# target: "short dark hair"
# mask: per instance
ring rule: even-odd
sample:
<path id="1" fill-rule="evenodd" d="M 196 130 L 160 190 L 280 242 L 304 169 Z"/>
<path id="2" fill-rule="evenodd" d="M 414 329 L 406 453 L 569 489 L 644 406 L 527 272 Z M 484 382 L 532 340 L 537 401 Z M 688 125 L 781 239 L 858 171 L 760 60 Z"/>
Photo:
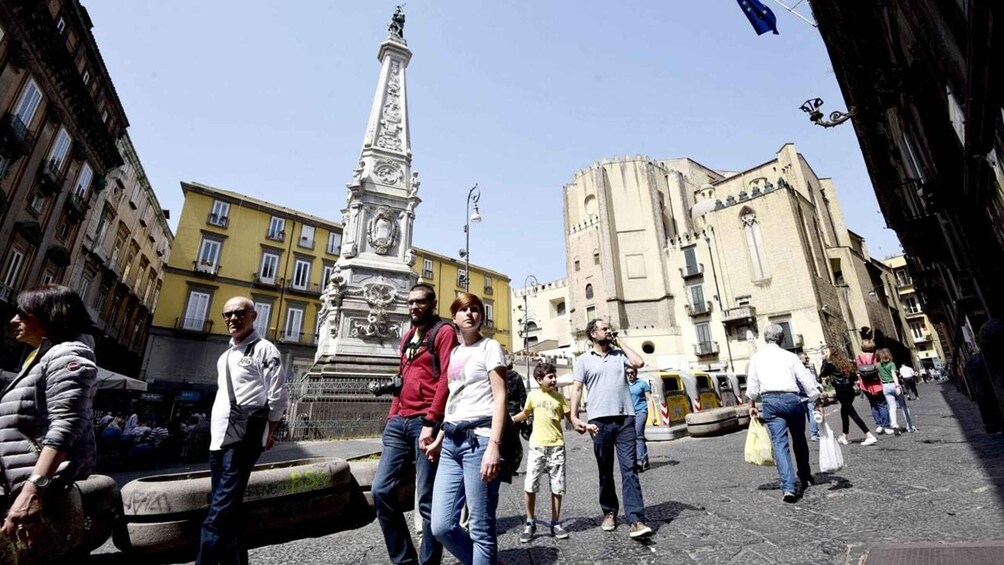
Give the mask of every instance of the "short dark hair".
<path id="1" fill-rule="evenodd" d="M 432 300 L 436 300 L 436 294 L 434 288 L 430 285 L 426 283 L 417 283 L 411 288 L 409 292 L 421 289 L 425 292 L 427 298 Z"/>
<path id="2" fill-rule="evenodd" d="M 596 318 L 588 322 L 585 330 L 588 341 L 593 342 L 592 332 L 594 331 L 597 323 L 605 320 L 601 318 Z"/>
<path id="3" fill-rule="evenodd" d="M 478 311 L 483 316 L 485 312 L 483 301 L 478 296 L 471 293 L 461 292 L 453 302 L 450 309 L 451 315 L 455 316 L 460 310 L 467 308 L 472 308 Z"/>
<path id="4" fill-rule="evenodd" d="M 534 370 L 533 376 L 538 382 L 542 380 L 544 376 L 548 374 L 552 374 L 556 373 L 556 368 L 554 364 L 545 362 L 537 364 Z"/>
<path id="5" fill-rule="evenodd" d="M 44 329 L 49 342 L 54 344 L 72 340 L 81 334 L 86 332 L 92 327 L 92 320 L 80 296 L 72 289 L 59 285 L 45 285 L 20 292 L 17 299 L 18 309 L 37 319 Z"/>

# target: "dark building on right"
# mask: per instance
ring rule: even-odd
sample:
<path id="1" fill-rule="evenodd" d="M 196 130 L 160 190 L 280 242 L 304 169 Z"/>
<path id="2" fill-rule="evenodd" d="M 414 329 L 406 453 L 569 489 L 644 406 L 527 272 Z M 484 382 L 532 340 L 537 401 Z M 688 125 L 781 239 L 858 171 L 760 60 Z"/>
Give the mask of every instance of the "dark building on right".
<path id="1" fill-rule="evenodd" d="M 845 99 L 881 209 L 889 227 L 897 232 L 906 254 L 908 265 L 926 312 L 936 326 L 946 350 L 948 371 L 978 401 L 987 427 L 999 429 L 1004 396 L 1004 347 L 1000 329 L 1004 312 L 1004 55 L 1004 3 L 994 0 L 932 0 L 848 2 L 843 0 L 811 0 L 811 5 Z"/>

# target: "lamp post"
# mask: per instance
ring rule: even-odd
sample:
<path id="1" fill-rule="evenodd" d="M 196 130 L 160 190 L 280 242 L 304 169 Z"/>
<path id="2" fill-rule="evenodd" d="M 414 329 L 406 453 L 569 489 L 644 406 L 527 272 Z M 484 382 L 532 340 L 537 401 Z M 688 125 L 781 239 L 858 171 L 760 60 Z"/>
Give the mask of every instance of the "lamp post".
<path id="1" fill-rule="evenodd" d="M 477 183 L 470 190 L 467 197 L 466 220 L 464 229 L 465 235 L 465 248 L 460 251 L 460 255 L 465 259 L 465 270 L 464 285 L 465 291 L 469 291 L 470 274 L 469 269 L 470 261 L 469 257 L 470 237 L 470 223 L 479 223 L 481 220 L 477 204 L 480 198 L 480 192 Z M 471 214 L 471 207 L 472 202 L 475 209 Z"/>
<path id="2" fill-rule="evenodd" d="M 834 127 L 846 121 L 854 116 L 855 111 L 852 107 L 846 112 L 834 111 L 830 113 L 829 120 L 824 119 L 824 114 L 820 109 L 824 102 L 821 98 L 807 99 L 800 107 L 801 110 L 809 114 L 810 121 L 817 125 L 825 128 Z"/>
<path id="3" fill-rule="evenodd" d="M 540 284 L 532 273 L 525 278 L 524 284 L 522 328 L 523 340 L 523 350 L 526 361 L 526 370 L 527 388 L 529 391 L 530 383 L 530 358 L 528 348 L 528 325 L 529 321 L 528 298 L 531 286 L 535 289 Z"/>

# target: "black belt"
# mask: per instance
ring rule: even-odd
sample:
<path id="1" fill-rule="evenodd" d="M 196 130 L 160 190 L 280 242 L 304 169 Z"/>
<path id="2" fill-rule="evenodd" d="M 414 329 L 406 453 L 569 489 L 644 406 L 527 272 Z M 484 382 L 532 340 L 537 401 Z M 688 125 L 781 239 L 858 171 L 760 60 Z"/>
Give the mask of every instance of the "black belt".
<path id="1" fill-rule="evenodd" d="M 760 393 L 762 397 L 763 396 L 768 395 L 772 395 L 793 394 L 798 395 L 798 391 L 770 391 L 768 392 L 764 392 Z"/>

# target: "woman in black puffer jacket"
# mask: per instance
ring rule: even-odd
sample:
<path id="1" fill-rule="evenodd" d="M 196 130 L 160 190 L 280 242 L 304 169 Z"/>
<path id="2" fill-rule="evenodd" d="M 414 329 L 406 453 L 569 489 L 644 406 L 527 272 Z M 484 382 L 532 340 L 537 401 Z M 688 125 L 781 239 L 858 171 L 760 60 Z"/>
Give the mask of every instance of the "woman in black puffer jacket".
<path id="1" fill-rule="evenodd" d="M 17 540 L 22 546 L 44 551 L 54 548 L 41 547 L 49 544 L 42 522 L 58 509 L 46 510 L 47 505 L 59 503 L 59 490 L 93 473 L 96 457 L 92 410 L 97 374 L 93 350 L 93 339 L 85 333 L 92 323 L 81 298 L 74 291 L 64 286 L 48 285 L 22 292 L 17 299 L 18 311 L 11 321 L 16 339 L 33 347 L 18 375 L 0 394 L 0 483 L 7 495 L 0 499 L 5 514 L 0 533 L 9 540 Z"/>

